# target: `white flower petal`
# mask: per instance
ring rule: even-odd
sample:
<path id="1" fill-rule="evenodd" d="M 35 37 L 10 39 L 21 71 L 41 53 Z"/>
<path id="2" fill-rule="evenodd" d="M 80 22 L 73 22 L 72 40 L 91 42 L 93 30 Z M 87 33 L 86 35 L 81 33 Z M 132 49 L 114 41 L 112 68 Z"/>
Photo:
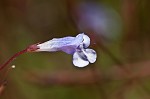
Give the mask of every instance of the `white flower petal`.
<path id="1" fill-rule="evenodd" d="M 87 57 L 87 58 L 90 63 L 94 63 L 96 60 L 97 56 L 96 52 L 92 49 L 86 49 L 85 48 L 84 53 Z"/>
<path id="2" fill-rule="evenodd" d="M 86 35 L 84 33 L 83 38 L 83 43 L 85 48 L 87 48 L 90 44 L 90 38 Z"/>
<path id="3" fill-rule="evenodd" d="M 81 58 L 80 57 L 78 53 L 76 51 L 73 55 L 73 64 L 78 67 L 84 67 L 88 65 L 90 63 L 88 62 L 90 61 L 84 60 Z"/>

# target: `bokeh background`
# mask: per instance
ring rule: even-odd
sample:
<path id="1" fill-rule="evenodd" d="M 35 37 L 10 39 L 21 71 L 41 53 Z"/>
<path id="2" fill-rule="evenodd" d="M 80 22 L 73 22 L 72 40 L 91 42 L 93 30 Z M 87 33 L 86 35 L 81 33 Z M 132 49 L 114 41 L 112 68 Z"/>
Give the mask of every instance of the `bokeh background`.
<path id="1" fill-rule="evenodd" d="M 48 53 L 49 52 L 31 53 L 26 53 L 18 57 L 10 64 L 7 67 L 0 71 L 0 99 L 73 99 L 150 99 L 150 53 L 150 18 L 149 20 L 150 14 L 149 12 L 150 8 L 150 0 L 0 0 L 0 64 L 4 62 L 15 53 L 23 49 L 32 44 L 46 41 L 56 37 L 75 36 L 79 33 L 83 32 L 91 38 L 91 43 L 90 47 L 97 51 L 97 55 L 98 57 L 96 63 L 90 65 L 84 68 L 76 68 L 72 63 L 72 55 L 68 55 L 62 52 Z M 11 65 L 16 65 L 15 69 L 10 69 Z"/>

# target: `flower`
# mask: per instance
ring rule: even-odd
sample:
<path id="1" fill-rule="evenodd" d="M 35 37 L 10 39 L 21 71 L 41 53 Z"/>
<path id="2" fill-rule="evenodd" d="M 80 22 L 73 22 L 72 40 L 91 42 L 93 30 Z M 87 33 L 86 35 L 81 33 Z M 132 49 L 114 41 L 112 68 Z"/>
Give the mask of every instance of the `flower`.
<path id="1" fill-rule="evenodd" d="M 84 67 L 88 65 L 89 63 L 93 63 L 95 62 L 97 57 L 96 52 L 92 49 L 88 49 L 88 48 L 90 44 L 90 38 L 86 35 L 84 33 L 80 33 L 82 34 L 79 34 L 75 37 L 67 36 L 69 37 L 57 38 L 53 38 L 53 39 L 40 44 L 37 44 L 38 49 L 36 49 L 36 52 L 43 51 L 53 52 L 58 51 L 62 51 L 68 54 L 72 54 L 73 56 L 73 64 L 78 67 Z"/>

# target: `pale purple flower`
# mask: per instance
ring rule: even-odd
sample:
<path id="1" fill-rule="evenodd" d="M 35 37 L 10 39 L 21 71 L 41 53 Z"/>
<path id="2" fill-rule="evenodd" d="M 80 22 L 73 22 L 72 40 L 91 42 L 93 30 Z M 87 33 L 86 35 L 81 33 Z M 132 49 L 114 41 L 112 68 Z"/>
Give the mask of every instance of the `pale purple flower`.
<path id="1" fill-rule="evenodd" d="M 35 51 L 47 51 L 51 52 L 58 51 L 62 51 L 68 54 L 72 54 L 73 56 L 73 64 L 78 67 L 82 67 L 86 66 L 90 63 L 94 63 L 95 62 L 97 57 L 96 52 L 92 49 L 88 49 L 88 48 L 90 44 L 90 38 L 86 35 L 84 33 L 80 33 L 82 34 L 79 34 L 75 37 L 68 36 L 68 37 L 59 38 L 55 38 L 46 42 L 36 45 L 40 48 Z"/>

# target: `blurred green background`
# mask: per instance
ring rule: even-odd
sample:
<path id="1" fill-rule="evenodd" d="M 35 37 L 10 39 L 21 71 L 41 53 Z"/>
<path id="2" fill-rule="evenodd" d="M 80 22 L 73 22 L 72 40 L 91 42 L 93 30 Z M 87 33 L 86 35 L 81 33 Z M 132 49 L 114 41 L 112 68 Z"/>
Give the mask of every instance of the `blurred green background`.
<path id="1" fill-rule="evenodd" d="M 0 99 L 71 99 L 143 99 L 150 99 L 150 78 L 149 80 L 150 72 L 150 53 L 149 55 L 150 49 L 150 18 L 149 8 L 150 0 L 0 0 L 0 62 L 1 64 L 6 61 L 9 57 L 30 45 L 33 44 L 46 41 L 55 38 L 67 36 L 75 36 L 84 31 L 91 39 L 91 45 L 90 47 L 97 51 L 97 55 L 98 57 L 96 63 L 91 64 L 84 68 L 77 68 L 72 65 L 72 56 L 62 52 L 48 53 L 50 52 L 30 53 L 26 53 L 18 57 L 4 69 L 0 71 Z M 12 70 L 7 69 L 12 65 L 16 65 L 16 68 Z M 6 86 L 2 85 L 4 79 L 8 80 Z"/>

